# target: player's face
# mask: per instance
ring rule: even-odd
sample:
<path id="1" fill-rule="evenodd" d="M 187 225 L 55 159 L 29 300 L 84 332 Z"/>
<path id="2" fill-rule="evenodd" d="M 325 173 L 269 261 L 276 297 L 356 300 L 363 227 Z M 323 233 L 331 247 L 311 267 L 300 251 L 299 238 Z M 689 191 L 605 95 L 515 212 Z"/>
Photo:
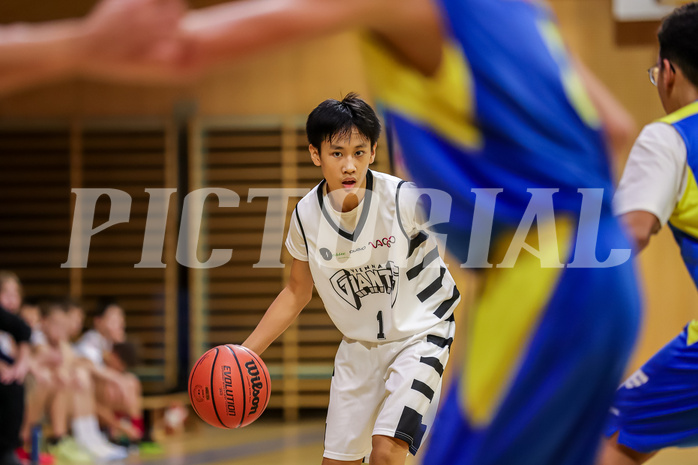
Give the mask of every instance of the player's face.
<path id="1" fill-rule="evenodd" d="M 125 341 L 125 323 L 124 314 L 122 308 L 117 305 L 110 305 L 101 318 L 95 320 L 95 325 L 98 331 L 108 340 L 113 343 Z"/>
<path id="2" fill-rule="evenodd" d="M 374 161 L 376 145 L 371 146 L 369 139 L 362 135 L 354 128 L 350 137 L 336 138 L 330 141 L 323 141 L 319 152 L 314 146 L 310 146 L 311 157 L 315 165 L 320 167 L 327 184 L 328 193 L 333 193 L 333 197 L 337 204 L 343 206 L 342 210 L 347 211 L 356 207 L 363 197 L 366 184 L 366 174 L 370 164 Z M 347 203 L 342 200 L 353 197 L 356 201 Z"/>
<path id="3" fill-rule="evenodd" d="M 67 335 L 68 331 L 67 330 L 68 322 L 66 313 L 58 309 L 54 309 L 43 319 L 43 331 L 50 345 L 56 346 L 63 342 L 67 341 L 68 337 Z"/>
<path id="4" fill-rule="evenodd" d="M 19 311 L 22 299 L 21 294 L 21 289 L 19 283 L 13 279 L 7 279 L 0 287 L 0 305 L 6 310 L 15 314 Z"/>
<path id="5" fill-rule="evenodd" d="M 79 335 L 82 331 L 83 326 L 84 322 L 84 313 L 80 307 L 70 307 L 68 314 L 68 319 L 69 325 L 68 329 L 70 338 L 75 337 Z"/>
<path id="6" fill-rule="evenodd" d="M 39 324 L 41 317 L 40 310 L 37 306 L 25 304 L 20 308 L 19 315 L 30 327 L 35 328 Z"/>

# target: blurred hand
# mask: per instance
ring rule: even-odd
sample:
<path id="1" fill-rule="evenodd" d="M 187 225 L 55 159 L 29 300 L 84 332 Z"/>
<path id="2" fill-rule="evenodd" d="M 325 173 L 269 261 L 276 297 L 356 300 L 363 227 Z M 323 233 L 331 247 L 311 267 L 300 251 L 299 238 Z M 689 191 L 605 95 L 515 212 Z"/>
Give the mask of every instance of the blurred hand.
<path id="1" fill-rule="evenodd" d="M 26 376 L 29 368 L 28 363 L 19 361 L 12 365 L 8 365 L 4 363 L 0 364 L 0 383 L 5 384 L 11 384 L 14 382 L 21 384 Z"/>
<path id="2" fill-rule="evenodd" d="M 177 48 L 174 42 L 177 35 L 178 25 L 186 10 L 183 0 L 102 0 L 89 15 L 86 20 L 86 28 L 90 38 L 88 46 L 91 59 L 101 59 L 105 57 L 116 59 L 129 59 L 144 55 L 156 56 L 176 53 Z"/>
<path id="3" fill-rule="evenodd" d="M 56 366 L 61 364 L 63 360 L 63 357 L 60 351 L 56 350 L 49 350 L 44 353 L 42 362 L 46 365 L 50 367 Z"/>
<path id="4" fill-rule="evenodd" d="M 72 377 L 64 369 L 60 369 L 56 371 L 56 375 L 55 380 L 57 385 L 61 387 L 67 387 L 71 385 L 71 383 Z"/>

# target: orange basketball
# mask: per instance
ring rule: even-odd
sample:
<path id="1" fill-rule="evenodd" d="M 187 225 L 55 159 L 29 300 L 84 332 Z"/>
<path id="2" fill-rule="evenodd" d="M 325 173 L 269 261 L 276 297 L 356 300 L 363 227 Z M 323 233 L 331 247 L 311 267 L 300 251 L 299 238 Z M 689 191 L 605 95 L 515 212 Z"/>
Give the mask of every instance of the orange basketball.
<path id="1" fill-rule="evenodd" d="M 189 395 L 192 406 L 197 414 L 208 424 L 221 428 L 236 428 L 248 425 L 256 420 L 266 408 L 270 397 L 271 390 L 270 377 L 266 366 L 259 356 L 250 350 L 240 345 L 227 344 L 215 347 L 203 354 L 192 369 L 189 379 Z"/>

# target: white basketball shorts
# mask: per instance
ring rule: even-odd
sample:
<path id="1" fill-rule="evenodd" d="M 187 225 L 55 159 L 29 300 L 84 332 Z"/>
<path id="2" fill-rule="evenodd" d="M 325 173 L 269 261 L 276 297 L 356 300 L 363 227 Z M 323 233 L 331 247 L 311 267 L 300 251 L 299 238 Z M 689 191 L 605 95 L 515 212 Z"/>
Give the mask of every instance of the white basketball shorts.
<path id="1" fill-rule="evenodd" d="M 451 320 L 442 322 L 427 331 L 398 341 L 382 343 L 369 343 L 346 339 L 341 342 L 335 360 L 334 374 L 332 378 L 324 447 L 324 457 L 344 461 L 358 460 L 370 454 L 373 434 L 398 438 L 408 443 L 411 454 L 415 454 L 424 440 L 436 414 L 440 395 L 442 375 L 447 362 L 456 324 Z"/>

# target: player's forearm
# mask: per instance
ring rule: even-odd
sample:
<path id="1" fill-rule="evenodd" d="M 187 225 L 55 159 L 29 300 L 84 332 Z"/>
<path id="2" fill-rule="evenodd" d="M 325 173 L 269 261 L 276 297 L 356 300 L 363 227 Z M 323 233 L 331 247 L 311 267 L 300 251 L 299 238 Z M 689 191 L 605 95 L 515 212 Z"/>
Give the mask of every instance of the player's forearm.
<path id="1" fill-rule="evenodd" d="M 62 20 L 38 25 L 24 24 L 16 24 L 5 26 L 0 26 L 0 65 L 17 65 L 22 66 L 30 64 L 51 63 L 60 63 L 67 67 L 74 65 L 79 59 L 89 40 L 88 31 L 81 20 Z"/>
<path id="2" fill-rule="evenodd" d="M 295 292 L 287 287 L 284 288 L 271 305 L 260 322 L 250 336 L 241 344 L 258 354 L 260 354 L 265 351 L 272 342 L 277 338 L 290 326 L 310 300 L 312 294 L 304 294 Z"/>
<path id="3" fill-rule="evenodd" d="M 626 153 L 629 146 L 636 134 L 637 130 L 635 122 L 632 116 L 603 83 L 579 60 L 575 60 L 574 64 L 584 83 L 590 98 L 595 107 L 604 126 L 605 133 L 607 134 L 610 148 L 614 154 Z"/>
<path id="4" fill-rule="evenodd" d="M 8 384 L 13 382 L 22 383 L 29 369 L 30 348 L 27 342 L 20 342 L 17 347 L 17 353 L 13 365 L 6 367 L 3 372 L 0 372 L 0 382 Z"/>
<path id="5" fill-rule="evenodd" d="M 97 366 L 91 363 L 91 372 L 94 377 L 102 381 L 117 383 L 120 381 L 118 374 L 115 370 L 105 366 Z"/>
<path id="6" fill-rule="evenodd" d="M 0 95 L 8 94 L 15 91 L 63 77 L 70 74 L 72 68 L 56 63 L 55 66 L 51 63 L 40 63 L 35 65 L 11 66 L 0 66 Z"/>
<path id="7" fill-rule="evenodd" d="M 22 24 L 0 27 L 0 95 L 55 79 L 59 79 L 78 72 L 83 61 L 89 39 L 87 31 L 80 20 L 66 20 L 34 26 Z"/>
<path id="8" fill-rule="evenodd" d="M 319 0 L 244 0 L 191 11 L 181 23 L 180 31 L 191 47 L 187 67 L 197 69 L 205 69 L 218 63 L 228 62 L 272 48 L 339 32 L 348 27 L 363 27 L 376 17 L 376 9 L 383 2 L 376 0 L 329 1 Z"/>
<path id="9" fill-rule="evenodd" d="M 661 224 L 655 215 L 646 211 L 632 211 L 622 215 L 621 219 L 625 227 L 633 246 L 635 253 L 641 252 L 649 243 L 652 235 L 657 234 L 661 228 Z"/>

